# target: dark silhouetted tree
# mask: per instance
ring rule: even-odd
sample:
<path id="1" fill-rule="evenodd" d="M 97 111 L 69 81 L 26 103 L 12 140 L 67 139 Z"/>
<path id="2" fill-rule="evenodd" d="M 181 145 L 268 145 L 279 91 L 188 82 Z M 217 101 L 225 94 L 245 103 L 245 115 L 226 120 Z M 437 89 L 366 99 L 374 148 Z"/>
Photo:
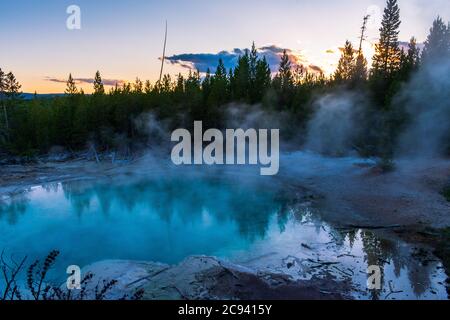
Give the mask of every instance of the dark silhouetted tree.
<path id="1" fill-rule="evenodd" d="M 150 94 L 152 90 L 152 86 L 150 81 L 148 80 L 145 81 L 144 91 L 146 94 Z"/>
<path id="2" fill-rule="evenodd" d="M 399 78 L 403 81 L 409 81 L 411 74 L 417 70 L 419 66 L 420 62 L 420 51 L 417 45 L 417 41 L 414 37 L 409 40 L 408 49 L 406 53 L 402 51 L 402 55 L 400 73 Z"/>
<path id="3" fill-rule="evenodd" d="M 143 93 L 143 82 L 138 78 L 137 77 L 133 86 L 134 92 L 135 93 L 139 94 Z"/>
<path id="4" fill-rule="evenodd" d="M 278 96 L 278 103 L 280 106 L 280 108 L 289 108 L 291 104 L 293 98 L 294 76 L 292 70 L 292 66 L 289 55 L 287 54 L 287 50 L 284 50 L 281 59 L 278 73 L 273 80 L 273 86 Z"/>
<path id="5" fill-rule="evenodd" d="M 373 62 L 370 77 L 370 82 L 375 104 L 379 108 L 387 110 L 390 106 L 391 100 L 399 86 L 398 79 L 398 73 L 401 66 L 402 52 L 400 48 L 398 39 L 400 23 L 400 10 L 396 0 L 387 0 L 387 5 L 384 11 L 379 42 L 375 47 L 375 54 L 373 58 Z M 385 130 L 380 128 L 379 130 Z"/>
<path id="6" fill-rule="evenodd" d="M 208 107 L 218 107 L 226 103 L 228 100 L 227 90 L 228 86 L 228 80 L 226 70 L 222 59 L 219 59 L 218 66 L 214 75 L 211 79 L 211 88 L 209 97 L 208 102 Z"/>
<path id="7" fill-rule="evenodd" d="M 276 77 L 280 83 L 280 87 L 283 88 L 290 88 L 293 84 L 293 80 L 292 65 L 288 54 L 286 50 L 284 50 L 281 59 L 280 64 L 279 71 Z"/>
<path id="8" fill-rule="evenodd" d="M 347 83 L 353 78 L 355 66 L 355 52 L 353 46 L 350 41 L 346 41 L 344 48 L 342 50 L 342 54 L 340 59 L 336 70 L 334 74 L 334 80 L 338 83 Z"/>
<path id="9" fill-rule="evenodd" d="M 65 93 L 69 95 L 76 95 L 78 92 L 78 88 L 77 90 L 76 84 L 72 76 L 72 74 L 69 74 L 69 79 L 68 77 Z"/>
<path id="10" fill-rule="evenodd" d="M 423 63 L 433 62 L 447 58 L 450 58 L 450 28 L 443 21 L 441 17 L 438 17 L 434 22 L 426 41 L 422 56 Z"/>
<path id="11" fill-rule="evenodd" d="M 94 82 L 94 94 L 101 95 L 105 93 L 104 85 L 99 71 L 97 71 L 95 75 Z"/>
<path id="12" fill-rule="evenodd" d="M 355 63 L 355 65 L 352 76 L 352 81 L 354 85 L 358 85 L 363 83 L 363 82 L 367 80 L 368 73 L 367 60 L 364 56 L 361 50 L 357 55 Z"/>
<path id="13" fill-rule="evenodd" d="M 231 79 L 232 96 L 234 100 L 239 101 L 249 101 L 249 91 L 251 83 L 250 68 L 250 58 L 248 50 L 246 50 L 243 56 L 239 57 L 237 66 L 234 71 L 233 77 Z"/>
<path id="14" fill-rule="evenodd" d="M 380 37 L 379 42 L 376 46 L 376 51 L 373 59 L 372 72 L 372 76 L 376 78 L 388 79 L 391 78 L 400 67 L 401 49 L 400 51 L 398 38 L 399 32 L 399 28 L 401 23 L 400 18 L 400 10 L 397 3 L 397 0 L 387 0 L 387 5 L 385 9 L 380 30 Z"/>
<path id="15" fill-rule="evenodd" d="M 12 72 L 9 72 L 6 76 L 6 82 L 5 80 L 6 86 L 6 96 L 11 100 L 13 100 L 19 98 L 21 86 Z"/>
<path id="16" fill-rule="evenodd" d="M 270 87 L 271 83 L 271 70 L 269 64 L 268 65 L 265 55 L 263 58 L 258 60 L 256 66 L 256 72 L 254 82 L 253 103 L 259 102 L 263 99 L 265 94 Z"/>
<path id="17" fill-rule="evenodd" d="M 370 17 L 369 15 L 366 15 L 363 20 L 363 24 L 361 28 L 361 34 L 359 40 L 360 40 L 359 47 L 356 58 L 355 65 L 352 76 L 352 87 L 361 86 L 367 79 L 368 73 L 367 60 L 364 56 L 363 51 L 363 43 L 366 39 L 367 22 Z"/>
<path id="18" fill-rule="evenodd" d="M 5 100 L 7 87 L 6 82 L 6 75 L 0 67 L 0 102 L 2 109 L 3 116 L 3 120 L 4 130 L 2 130 L 2 133 L 5 139 L 9 139 L 9 123 L 8 114 L 7 112 Z M 1 139 L 3 137 L 1 136 L 0 136 Z"/>

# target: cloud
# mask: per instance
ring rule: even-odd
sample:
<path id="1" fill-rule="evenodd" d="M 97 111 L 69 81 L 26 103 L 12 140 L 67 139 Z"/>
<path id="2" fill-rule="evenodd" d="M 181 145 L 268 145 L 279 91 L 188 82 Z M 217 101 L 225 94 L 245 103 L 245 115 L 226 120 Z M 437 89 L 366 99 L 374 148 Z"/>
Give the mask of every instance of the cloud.
<path id="1" fill-rule="evenodd" d="M 324 73 L 324 71 L 318 66 L 310 64 L 308 67 L 309 69 L 310 70 L 317 73 Z"/>
<path id="2" fill-rule="evenodd" d="M 199 70 L 201 73 L 205 73 L 209 69 L 213 74 L 217 67 L 219 59 L 221 59 L 227 69 L 234 68 L 237 64 L 239 57 L 245 54 L 246 49 L 236 48 L 230 51 L 221 51 L 217 53 L 185 53 L 166 57 L 166 61 L 172 64 L 180 66 L 184 68 Z M 301 66 L 313 72 L 321 72 L 322 70 L 316 66 L 310 65 L 304 57 L 299 53 L 287 48 L 284 48 L 274 45 L 259 47 L 258 52 L 259 57 L 265 57 L 272 71 L 277 73 L 282 55 L 285 49 L 294 68 Z"/>
<path id="3" fill-rule="evenodd" d="M 230 52 L 226 51 L 222 51 L 218 53 L 214 54 L 210 53 L 188 53 L 175 55 L 166 57 L 166 61 L 167 61 L 175 65 L 178 65 L 184 68 L 191 69 L 197 69 L 201 72 L 205 73 L 209 68 L 213 73 L 216 68 L 218 64 L 219 59 L 223 59 L 222 60 L 224 64 L 227 69 L 234 67 L 237 63 L 239 56 L 245 53 L 239 49 L 235 49 Z"/>
<path id="4" fill-rule="evenodd" d="M 104 85 L 107 86 L 123 85 L 125 82 L 124 80 L 114 79 L 102 79 Z M 94 79 L 92 78 L 74 78 L 75 83 L 78 84 L 92 84 L 94 83 Z M 58 83 L 67 83 L 67 79 L 60 79 L 52 77 L 46 77 L 45 80 L 48 81 Z"/>

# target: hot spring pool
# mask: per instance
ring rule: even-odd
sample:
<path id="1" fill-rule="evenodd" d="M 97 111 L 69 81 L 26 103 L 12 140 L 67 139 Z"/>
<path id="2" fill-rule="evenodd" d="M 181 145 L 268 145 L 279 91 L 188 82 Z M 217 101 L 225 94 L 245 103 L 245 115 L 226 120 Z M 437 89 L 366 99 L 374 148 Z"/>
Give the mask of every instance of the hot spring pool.
<path id="1" fill-rule="evenodd" d="M 381 239 L 371 232 L 359 230 L 339 230 L 321 220 L 309 203 L 288 195 L 285 188 L 276 183 L 247 184 L 226 178 L 186 177 L 170 175 L 146 178 L 126 177 L 118 179 L 88 179 L 59 182 L 34 187 L 25 192 L 0 202 L 0 248 L 17 257 L 28 256 L 28 262 L 45 257 L 49 251 L 56 249 L 62 252 L 53 271 L 58 282 L 65 279 L 67 265 L 85 266 L 94 262 L 113 259 L 152 261 L 175 264 L 192 255 L 209 255 L 227 259 L 257 269 L 265 269 L 287 273 L 298 279 L 307 279 L 327 271 L 339 280 L 351 279 L 353 296 L 361 298 L 370 298 L 374 295 L 366 289 L 367 265 L 380 264 L 384 270 L 383 291 L 376 298 L 446 298 L 444 282 L 446 278 L 441 263 L 436 260 L 425 265 L 412 257 L 414 249 L 406 244 Z"/>

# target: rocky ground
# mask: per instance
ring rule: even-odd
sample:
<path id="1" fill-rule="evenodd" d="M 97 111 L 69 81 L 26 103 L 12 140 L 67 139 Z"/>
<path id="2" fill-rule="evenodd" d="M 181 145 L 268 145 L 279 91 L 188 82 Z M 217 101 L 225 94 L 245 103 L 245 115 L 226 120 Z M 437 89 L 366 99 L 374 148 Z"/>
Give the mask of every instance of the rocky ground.
<path id="1" fill-rule="evenodd" d="M 84 268 L 83 274 L 91 273 L 95 276 L 88 286 L 86 292 L 86 299 L 95 299 L 95 284 L 104 280 L 114 279 L 119 282 L 108 292 L 105 298 L 114 300 L 122 298 L 124 294 L 130 297 L 140 290 L 144 292 L 143 299 L 158 300 L 197 300 L 202 299 L 239 300 L 316 299 L 340 299 L 349 298 L 350 287 L 348 283 L 335 281 L 332 279 L 316 278 L 306 281 L 295 281 L 287 275 L 265 272 L 260 272 L 211 257 L 197 256 L 188 258 L 178 265 L 172 266 L 164 264 L 148 262 L 122 261 L 105 261 L 93 264 Z"/>
<path id="2" fill-rule="evenodd" d="M 377 227 L 397 225 L 403 227 L 421 226 L 425 227 L 444 228 L 450 226 L 450 203 L 441 192 L 450 182 L 450 161 L 446 159 L 432 159 L 396 160 L 395 165 L 395 171 L 383 173 L 377 166 L 375 161 L 352 158 L 335 159 L 331 158 L 324 158 L 317 155 L 296 153 L 284 157 L 283 162 L 289 179 L 298 179 L 303 186 L 316 193 L 323 195 L 322 210 L 327 221 L 331 221 L 350 226 L 364 226 Z"/>

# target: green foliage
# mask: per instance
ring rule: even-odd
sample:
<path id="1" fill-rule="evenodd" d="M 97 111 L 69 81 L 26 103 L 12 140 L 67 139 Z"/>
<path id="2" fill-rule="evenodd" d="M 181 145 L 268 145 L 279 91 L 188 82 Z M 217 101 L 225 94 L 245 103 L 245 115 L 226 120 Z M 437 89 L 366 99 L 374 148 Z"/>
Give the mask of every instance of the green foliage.
<path id="1" fill-rule="evenodd" d="M 250 73 L 250 57 L 247 49 L 243 56 L 239 57 L 237 65 L 230 79 L 230 83 L 233 101 L 248 102 L 250 97 L 251 74 Z"/>
<path id="2" fill-rule="evenodd" d="M 392 157 L 397 138 L 411 119 L 402 103 L 392 103 L 404 84 L 420 69 L 423 60 L 428 60 L 441 55 L 450 55 L 450 31 L 440 18 L 436 19 L 428 37 L 422 59 L 415 39 L 411 38 L 407 52 L 399 48 L 400 11 L 396 0 L 387 0 L 380 32 L 380 38 L 369 75 L 366 59 L 361 50 L 365 35 L 367 17 L 365 17 L 360 39 L 359 50 L 355 50 L 352 44 L 347 40 L 335 74 L 330 78 L 309 71 L 307 67 L 300 65 L 293 67 L 290 55 L 285 50 L 281 56 L 278 72 L 272 79 L 271 69 L 265 57 L 259 54 L 254 43 L 238 60 L 236 66 L 227 71 L 223 61 L 219 60 L 213 74 L 209 69 L 203 79 L 198 71 L 190 71 L 186 77 L 180 74 L 173 80 L 169 74 L 154 84 L 137 78 L 133 83 L 116 84 L 107 94 L 99 70 L 95 75 L 92 95 L 86 95 L 76 87 L 76 83 L 70 73 L 64 96 L 47 99 L 41 99 L 37 96 L 27 101 L 20 99 L 20 85 L 12 73 L 5 74 L 0 68 L 0 150 L 31 157 L 33 154 L 48 152 L 52 146 L 62 146 L 69 150 L 83 150 L 93 145 L 99 151 L 137 148 L 148 143 L 148 138 L 137 120 L 145 113 L 151 113 L 166 124 L 168 130 L 183 127 L 190 128 L 194 120 L 202 120 L 205 128 L 225 128 L 228 105 L 232 102 L 259 104 L 268 112 L 282 112 L 287 114 L 284 130 L 292 136 L 305 133 L 308 121 L 315 112 L 312 101 L 315 97 L 342 87 L 359 92 L 370 100 L 361 114 L 361 133 L 353 143 L 363 156 L 380 156 L 387 159 Z M 383 162 L 380 166 L 388 171 L 391 163 Z"/>
<path id="3" fill-rule="evenodd" d="M 277 80 L 272 80 L 270 67 L 265 57 L 259 55 L 254 44 L 251 51 L 247 51 L 239 59 L 236 67 L 227 72 L 223 61 L 219 60 L 214 75 L 209 71 L 203 79 L 198 71 L 190 71 L 187 76 L 178 75 L 174 81 L 169 75 L 164 75 L 161 81 L 154 84 L 138 79 L 133 83 L 117 84 L 106 94 L 100 72 L 96 73 L 93 85 L 94 93 L 88 96 L 77 88 L 75 80 L 69 75 L 64 96 L 47 99 L 42 99 L 36 96 L 31 100 L 22 100 L 8 91 L 8 98 L 4 98 L 10 119 L 10 143 L 0 140 L 0 146 L 15 154 L 32 154 L 48 152 L 52 146 L 62 146 L 69 150 L 82 150 L 94 145 L 97 150 L 129 149 L 147 143 L 148 139 L 136 121 L 142 114 L 150 112 L 169 125 L 169 129 L 188 127 L 196 120 L 202 120 L 205 127 L 224 128 L 227 106 L 230 102 L 263 103 L 267 109 L 279 110 L 280 100 L 285 109 L 293 112 L 291 127 L 304 127 L 311 112 L 309 106 L 310 100 L 317 89 L 325 86 L 324 80 L 304 72 L 296 83 L 287 51 L 282 57 Z"/>
<path id="4" fill-rule="evenodd" d="M 5 93 L 6 97 L 12 100 L 19 98 L 20 94 L 21 85 L 20 85 L 12 72 L 9 72 L 6 76 L 4 80 L 6 89 Z"/>
<path id="5" fill-rule="evenodd" d="M 367 79 L 368 73 L 368 69 L 367 65 L 368 63 L 362 52 L 363 51 L 359 51 L 356 58 L 355 65 L 353 69 L 352 75 L 351 79 L 354 86 L 363 85 Z"/>
<path id="6" fill-rule="evenodd" d="M 286 50 L 284 50 L 281 60 L 278 72 L 273 81 L 273 87 L 278 97 L 278 104 L 280 109 L 283 110 L 289 109 L 292 103 L 292 99 L 294 96 L 294 76 L 291 62 Z"/>
<path id="7" fill-rule="evenodd" d="M 399 32 L 399 28 L 401 23 L 400 18 L 400 10 L 397 3 L 397 0 L 387 0 L 387 5 L 385 9 L 380 30 L 380 38 L 379 42 L 376 46 L 376 51 L 373 58 L 372 73 L 373 77 L 377 78 L 388 79 L 399 69 L 400 65 L 401 51 L 399 47 L 399 42 L 398 38 Z"/>
<path id="8" fill-rule="evenodd" d="M 78 89 L 77 88 L 74 80 L 71 73 L 70 75 L 69 73 L 69 77 L 67 82 L 67 86 L 65 92 L 68 95 L 74 95 L 78 93 Z"/>
<path id="9" fill-rule="evenodd" d="M 429 34 L 425 43 L 425 47 L 422 54 L 422 58 L 425 63 L 432 62 L 450 56 L 450 25 L 446 25 L 440 16 L 434 22 Z"/>
<path id="10" fill-rule="evenodd" d="M 397 3 L 397 0 L 387 0 L 387 5 L 384 11 L 382 23 L 380 30 L 380 38 L 379 42 L 375 47 L 375 54 L 373 58 L 372 67 L 370 77 L 371 88 L 374 95 L 376 105 L 381 109 L 388 109 L 390 104 L 390 96 L 386 94 L 389 92 L 393 82 L 400 68 L 402 55 L 399 45 L 398 35 L 399 35 L 399 28 L 401 23 L 400 18 L 400 10 Z"/>
<path id="11" fill-rule="evenodd" d="M 11 141 L 11 120 L 13 121 L 13 125 L 15 119 L 10 119 L 11 115 L 10 114 L 12 109 L 14 111 L 16 103 L 20 100 L 20 92 L 21 86 L 16 79 L 12 71 L 6 74 L 0 69 L 0 105 L 2 113 L 1 117 L 3 120 L 0 124 L 0 151 L 1 149 L 1 144 L 10 145 Z"/>
<path id="12" fill-rule="evenodd" d="M 334 81 L 340 84 L 341 83 L 347 82 L 353 79 L 354 70 L 356 66 L 355 53 L 353 46 L 350 41 L 346 41 L 345 47 L 343 48 L 341 57 L 338 64 L 337 68 L 334 74 Z"/>
<path id="13" fill-rule="evenodd" d="M 101 95 L 105 93 L 105 91 L 101 76 L 99 71 L 97 71 L 95 75 L 94 82 L 94 94 Z"/>

